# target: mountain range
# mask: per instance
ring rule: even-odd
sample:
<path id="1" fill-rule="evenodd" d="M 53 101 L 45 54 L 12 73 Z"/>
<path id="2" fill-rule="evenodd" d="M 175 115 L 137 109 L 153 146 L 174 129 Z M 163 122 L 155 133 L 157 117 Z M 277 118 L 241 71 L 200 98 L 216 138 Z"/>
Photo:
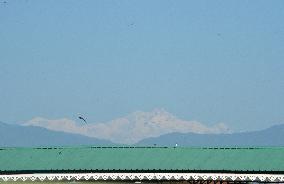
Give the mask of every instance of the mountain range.
<path id="1" fill-rule="evenodd" d="M 2 123 L 0 121 L 0 147 L 30 147 L 53 146 L 62 146 L 85 145 L 114 145 L 110 141 L 92 138 L 85 136 L 80 135 L 62 132 L 51 131 L 44 128 L 39 127 L 14 125 Z"/>
<path id="2" fill-rule="evenodd" d="M 222 147 L 257 146 L 284 146 L 284 124 L 280 124 L 260 131 L 245 132 L 237 133 L 215 134 L 182 133 L 172 133 L 166 134 L 156 137 L 143 139 L 137 143 L 130 145 L 141 146 L 176 146 L 174 145 L 183 146 L 212 147 Z M 99 139 L 76 134 L 49 130 L 44 128 L 31 126 L 12 125 L 10 124 L 0 123 L 0 147 L 28 147 L 51 146 L 76 146 L 80 145 L 103 146 L 114 146 L 115 144 L 108 140 Z"/>
<path id="3" fill-rule="evenodd" d="M 137 111 L 121 117 L 105 122 L 92 122 L 84 123 L 70 119 L 66 118 L 56 119 L 49 119 L 41 117 L 36 117 L 22 124 L 26 126 L 35 126 L 45 128 L 54 131 L 60 131 L 69 133 L 73 133 L 95 138 L 109 140 L 115 143 L 120 144 L 134 144 L 146 138 L 153 137 L 157 137 L 165 134 L 177 132 L 182 133 L 216 134 L 225 133 L 229 133 L 230 129 L 223 123 L 219 123 L 212 126 L 209 126 L 201 122 L 194 120 L 187 120 L 181 119 L 163 109 L 155 109 L 149 112 Z"/>
<path id="4" fill-rule="evenodd" d="M 258 131 L 246 132 L 226 134 L 205 134 L 183 133 L 172 133 L 153 138 L 148 138 L 141 141 L 137 143 L 137 145 L 144 146 L 156 145 L 163 146 L 176 146 L 174 145 L 183 146 L 212 147 L 236 147 L 259 146 L 284 146 L 284 124 L 276 125 L 264 130 Z"/>

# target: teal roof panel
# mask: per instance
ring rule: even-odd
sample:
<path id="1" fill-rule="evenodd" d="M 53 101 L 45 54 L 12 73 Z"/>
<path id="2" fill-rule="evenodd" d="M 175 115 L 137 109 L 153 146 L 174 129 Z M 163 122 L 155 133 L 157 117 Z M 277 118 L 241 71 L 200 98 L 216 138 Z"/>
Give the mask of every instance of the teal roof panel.
<path id="1" fill-rule="evenodd" d="M 31 171 L 35 172 L 52 171 L 110 171 L 114 172 L 121 171 L 131 171 L 135 172 L 144 171 L 185 171 L 189 171 L 240 172 L 284 172 L 284 148 L 199 148 L 167 147 L 59 147 L 55 148 L 4 148 L 0 149 L 0 172 Z"/>

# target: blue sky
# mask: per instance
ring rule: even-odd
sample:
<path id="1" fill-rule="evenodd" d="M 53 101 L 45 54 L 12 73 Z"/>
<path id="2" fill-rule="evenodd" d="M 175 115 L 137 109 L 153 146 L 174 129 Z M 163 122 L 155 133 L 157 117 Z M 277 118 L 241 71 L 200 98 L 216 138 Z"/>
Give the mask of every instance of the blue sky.
<path id="1" fill-rule="evenodd" d="M 78 113 L 83 114 L 92 122 L 102 122 L 111 120 L 137 110 L 150 111 L 155 108 L 163 108 L 180 118 L 190 120 L 197 120 L 209 125 L 221 122 L 225 123 L 234 130 L 252 130 L 264 128 L 284 121 L 284 1 L 278 1 L 136 1 L 34 1 L 30 0 L 16 1 L 8 1 L 0 5 L 0 121 L 10 123 L 25 121 L 37 116 L 49 118 L 65 118 L 75 119 Z"/>

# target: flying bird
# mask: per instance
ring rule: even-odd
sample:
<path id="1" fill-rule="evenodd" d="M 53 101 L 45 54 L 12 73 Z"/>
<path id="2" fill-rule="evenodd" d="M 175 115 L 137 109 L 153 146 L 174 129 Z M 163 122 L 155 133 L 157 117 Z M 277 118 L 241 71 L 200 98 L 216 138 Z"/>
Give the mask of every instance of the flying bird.
<path id="1" fill-rule="evenodd" d="M 83 117 L 79 116 L 78 118 L 82 120 L 87 124 L 87 122 Z"/>

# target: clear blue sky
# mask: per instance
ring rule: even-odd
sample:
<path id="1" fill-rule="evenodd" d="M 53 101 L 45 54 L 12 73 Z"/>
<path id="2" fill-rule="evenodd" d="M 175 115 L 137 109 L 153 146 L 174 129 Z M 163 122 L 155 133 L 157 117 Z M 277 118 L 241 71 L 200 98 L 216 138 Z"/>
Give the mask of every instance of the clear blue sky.
<path id="1" fill-rule="evenodd" d="M 163 0 L 147 1 L 130 0 L 114 1 L 97 0 L 93 1 L 64 0 L 58 1 L 7 0 L 0 3 L 0 121 L 10 123 L 25 121 L 37 116 L 48 118 L 60 118 L 64 117 L 74 119 L 78 113 L 84 114 L 92 122 L 104 122 L 127 114 L 136 110 L 149 111 L 155 108 L 163 108 L 180 118 L 200 121 L 208 125 L 223 122 L 236 130 L 255 130 L 284 122 L 284 1 L 263 1 L 259 0 L 241 1 L 167 1 Z"/>

